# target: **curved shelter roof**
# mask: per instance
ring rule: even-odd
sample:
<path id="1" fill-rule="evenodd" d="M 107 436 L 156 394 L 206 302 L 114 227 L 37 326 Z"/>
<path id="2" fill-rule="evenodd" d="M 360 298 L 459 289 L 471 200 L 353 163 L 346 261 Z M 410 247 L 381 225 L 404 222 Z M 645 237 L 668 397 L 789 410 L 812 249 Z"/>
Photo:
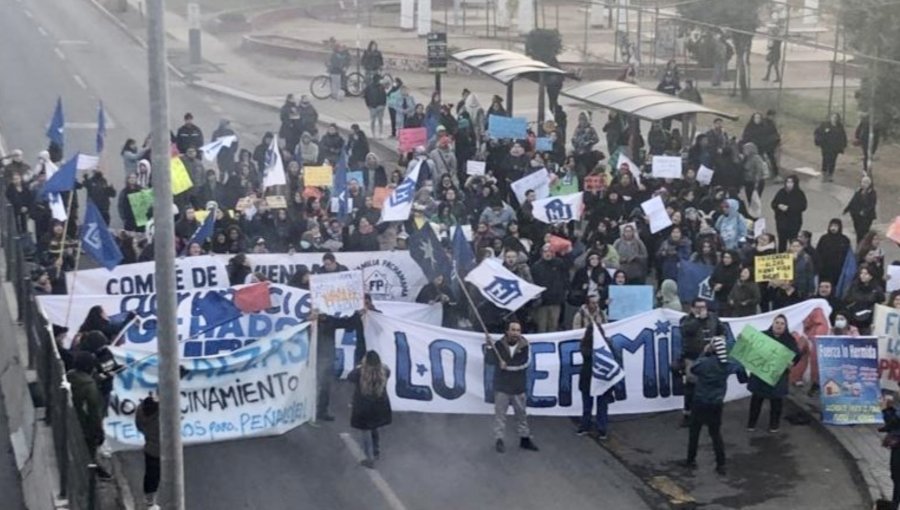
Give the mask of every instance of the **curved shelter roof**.
<path id="1" fill-rule="evenodd" d="M 496 49 L 471 49 L 454 53 L 449 57 L 502 83 L 507 84 L 523 76 L 532 77 L 542 73 L 547 74 L 560 74 L 567 75 L 564 71 L 516 52 Z"/>
<path id="2" fill-rule="evenodd" d="M 700 104 L 657 91 L 644 88 L 638 85 L 620 81 L 610 80 L 602 80 L 576 85 L 561 91 L 561 95 L 596 106 L 613 110 L 647 120 L 654 121 L 684 114 L 709 114 L 736 120 L 737 116 L 708 108 Z"/>

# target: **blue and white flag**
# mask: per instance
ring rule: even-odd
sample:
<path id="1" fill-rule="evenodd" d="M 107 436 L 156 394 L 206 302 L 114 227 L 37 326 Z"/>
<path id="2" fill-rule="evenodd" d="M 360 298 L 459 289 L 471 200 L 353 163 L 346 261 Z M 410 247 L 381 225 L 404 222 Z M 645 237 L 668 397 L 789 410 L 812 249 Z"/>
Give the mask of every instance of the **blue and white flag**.
<path id="1" fill-rule="evenodd" d="M 79 154 L 76 154 L 60 167 L 52 175 L 48 175 L 41 193 L 41 197 L 46 197 L 51 194 L 72 191 L 75 185 Z"/>
<path id="2" fill-rule="evenodd" d="M 379 223 L 395 221 L 405 221 L 409 218 L 412 206 L 421 165 L 423 161 L 419 160 L 415 166 L 384 202 L 381 217 Z"/>
<path id="3" fill-rule="evenodd" d="M 487 300 L 498 307 L 513 311 L 517 310 L 542 293 L 545 288 L 532 284 L 521 278 L 505 268 L 502 263 L 494 259 L 486 258 L 465 277 L 465 281 L 474 285 Z"/>
<path id="4" fill-rule="evenodd" d="M 553 196 L 538 200 L 533 201 L 533 214 L 535 219 L 542 222 L 550 224 L 558 224 L 580 219 L 583 212 L 583 193 L 580 192 L 567 195 Z"/>
<path id="5" fill-rule="evenodd" d="M 213 235 L 215 229 L 216 215 L 216 207 L 209 209 L 207 216 L 185 245 L 182 255 L 186 255 L 191 244 L 198 243 L 201 245 L 205 244 Z"/>
<path id="6" fill-rule="evenodd" d="M 66 207 L 59 193 L 51 193 L 46 197 L 54 220 L 62 221 L 66 221 L 68 217 Z M 44 169 L 47 179 L 51 178 L 57 171 L 58 167 L 52 162 L 48 160 L 44 164 Z"/>
<path id="7" fill-rule="evenodd" d="M 593 323 L 593 346 L 591 363 L 592 373 L 590 394 L 594 396 L 602 395 L 611 389 L 625 377 L 625 372 L 619 362 L 615 357 L 608 344 L 604 334 L 596 323 Z"/>
<path id="8" fill-rule="evenodd" d="M 46 132 L 46 136 L 61 149 L 64 147 L 64 132 L 65 122 L 61 97 L 58 97 L 52 118 Z"/>
<path id="9" fill-rule="evenodd" d="M 99 264 L 111 271 L 120 263 L 123 258 L 121 251 L 96 205 L 88 197 L 84 222 L 81 228 L 81 234 L 82 248 Z"/>
<path id="10" fill-rule="evenodd" d="M 272 141 L 266 152 L 266 156 L 263 183 L 264 188 L 287 184 L 282 157 L 278 143 L 278 137 L 273 137 Z"/>
<path id="11" fill-rule="evenodd" d="M 203 157 L 207 161 L 214 161 L 223 147 L 231 147 L 237 140 L 237 135 L 228 135 L 219 138 L 200 147 Z M 268 152 L 267 157 L 268 159 Z"/>

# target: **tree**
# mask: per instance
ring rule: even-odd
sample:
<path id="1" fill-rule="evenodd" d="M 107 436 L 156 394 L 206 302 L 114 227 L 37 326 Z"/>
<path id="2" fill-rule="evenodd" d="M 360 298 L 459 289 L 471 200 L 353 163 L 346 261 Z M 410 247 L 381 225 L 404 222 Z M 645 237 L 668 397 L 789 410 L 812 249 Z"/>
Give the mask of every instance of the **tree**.
<path id="1" fill-rule="evenodd" d="M 687 19 L 703 23 L 699 28 L 710 32 L 708 25 L 718 26 L 731 39 L 737 62 L 737 78 L 742 98 L 746 99 L 749 95 L 749 77 L 747 67 L 753 36 L 745 33 L 732 32 L 727 29 L 739 30 L 745 32 L 754 32 L 760 26 L 760 7 L 765 4 L 767 0 L 701 0 L 694 2 L 688 2 L 677 5 L 680 15 Z M 689 21 L 685 21 L 689 29 L 698 28 Z"/>
<path id="2" fill-rule="evenodd" d="M 841 2 L 841 20 L 844 24 L 847 46 L 863 54 L 894 60 L 900 60 L 900 4 L 887 3 L 883 0 L 859 0 L 851 2 Z M 900 65 L 885 63 L 876 63 L 872 60 L 862 59 L 857 61 L 867 67 L 857 96 L 859 111 L 871 112 L 874 103 L 874 123 L 888 131 L 895 130 L 900 124 Z"/>

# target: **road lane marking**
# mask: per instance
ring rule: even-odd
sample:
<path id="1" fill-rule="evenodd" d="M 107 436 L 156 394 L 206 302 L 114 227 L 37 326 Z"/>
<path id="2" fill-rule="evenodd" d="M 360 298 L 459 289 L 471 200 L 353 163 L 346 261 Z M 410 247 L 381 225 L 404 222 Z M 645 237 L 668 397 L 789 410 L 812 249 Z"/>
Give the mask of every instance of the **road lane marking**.
<path id="1" fill-rule="evenodd" d="M 690 503 L 695 503 L 696 501 L 693 497 L 669 477 L 665 476 L 654 476 L 649 480 L 649 485 L 664 495 L 668 499 L 671 504 L 678 506 L 684 505 Z"/>
<path id="2" fill-rule="evenodd" d="M 367 473 L 375 486 L 385 499 L 389 507 L 393 510 L 406 510 L 405 506 L 386 481 L 376 469 L 361 468 Z M 344 442 L 353 457 L 358 461 L 362 461 L 365 457 L 360 447 L 348 432 L 340 433 L 341 438 Z"/>
<path id="3" fill-rule="evenodd" d="M 90 44 L 90 42 L 85 40 L 60 40 L 57 44 L 64 45 L 86 45 Z"/>
<path id="4" fill-rule="evenodd" d="M 31 11 L 25 8 L 24 13 L 29 19 L 33 19 L 33 15 Z"/>
<path id="5" fill-rule="evenodd" d="M 214 111 L 216 113 L 221 114 L 225 111 L 224 110 L 220 105 L 213 103 L 211 104 L 210 105 L 210 109 Z"/>
<path id="6" fill-rule="evenodd" d="M 42 26 L 38 26 L 38 32 L 44 37 L 48 37 L 48 33 L 47 32 Z"/>
<path id="7" fill-rule="evenodd" d="M 57 56 L 58 58 L 62 60 L 66 60 L 66 56 L 65 55 L 59 47 L 54 47 L 54 52 Z"/>
<path id="8" fill-rule="evenodd" d="M 74 80 L 78 83 L 79 86 L 85 90 L 87 90 L 87 85 L 79 74 L 78 75 L 77 73 L 73 75 Z"/>

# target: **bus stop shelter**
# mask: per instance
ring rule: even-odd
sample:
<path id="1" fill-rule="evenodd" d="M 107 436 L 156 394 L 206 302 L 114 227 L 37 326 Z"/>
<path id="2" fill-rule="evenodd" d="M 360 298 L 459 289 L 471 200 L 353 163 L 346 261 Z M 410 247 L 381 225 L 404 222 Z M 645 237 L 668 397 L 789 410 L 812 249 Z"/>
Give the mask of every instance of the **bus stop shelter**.
<path id="1" fill-rule="evenodd" d="M 505 85 L 506 85 L 506 109 L 511 116 L 513 112 L 513 100 L 514 82 L 518 79 L 523 77 L 537 81 L 539 85 L 538 110 L 538 122 L 542 125 L 544 116 L 545 76 L 550 75 L 561 75 L 572 76 L 564 71 L 522 54 L 510 51 L 497 49 L 470 49 L 451 54 L 450 58 Z"/>

